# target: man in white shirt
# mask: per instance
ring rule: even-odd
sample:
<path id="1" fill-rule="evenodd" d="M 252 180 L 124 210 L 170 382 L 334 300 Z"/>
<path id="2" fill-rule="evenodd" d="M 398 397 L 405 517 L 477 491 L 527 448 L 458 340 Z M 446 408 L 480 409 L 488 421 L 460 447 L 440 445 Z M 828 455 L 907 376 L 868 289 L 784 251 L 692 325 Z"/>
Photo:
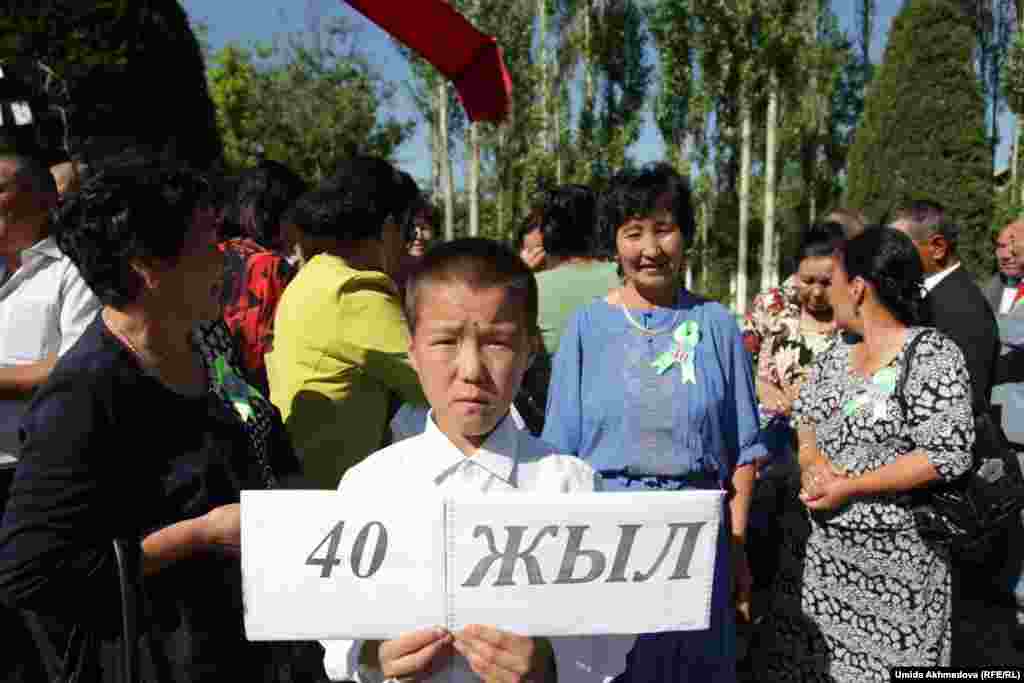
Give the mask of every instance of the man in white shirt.
<path id="1" fill-rule="evenodd" d="M 46 381 L 58 357 L 74 344 L 98 312 L 100 304 L 69 259 L 60 251 L 51 232 L 50 212 L 57 206 L 57 192 L 54 179 L 46 165 L 28 156 L 0 152 L 0 331 L 0 458 L 9 459 L 16 456 L 19 449 L 18 429 L 21 417 L 34 390 Z"/>
<path id="2" fill-rule="evenodd" d="M 551 447 L 516 426 L 508 411 L 538 342 L 536 282 L 514 251 L 487 239 L 463 239 L 441 245 L 427 254 L 409 287 L 405 307 L 411 330 L 410 356 L 431 407 L 424 432 L 376 452 L 344 474 L 339 491 L 381 491 L 402 499 L 402 491 L 429 488 L 468 493 L 520 491 L 571 492 L 596 490 L 601 480 L 587 464 L 573 456 L 554 453 Z M 622 671 L 634 638 L 570 638 L 546 640 L 526 637 L 475 624 L 455 633 L 429 626 L 388 641 L 327 641 L 325 664 L 332 679 L 364 682 L 394 679 L 405 681 L 555 681 L 587 681 L 606 681 Z"/>

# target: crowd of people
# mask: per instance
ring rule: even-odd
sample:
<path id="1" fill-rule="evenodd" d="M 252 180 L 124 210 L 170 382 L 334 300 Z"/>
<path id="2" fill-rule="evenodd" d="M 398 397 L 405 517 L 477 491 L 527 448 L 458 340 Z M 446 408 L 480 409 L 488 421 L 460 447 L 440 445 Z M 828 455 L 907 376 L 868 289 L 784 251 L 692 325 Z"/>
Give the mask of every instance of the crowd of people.
<path id="1" fill-rule="evenodd" d="M 474 237 L 436 244 L 437 214 L 410 176 L 383 159 L 355 156 L 315 188 L 274 161 L 227 178 L 139 152 L 98 163 L 50 166 L 30 153 L 0 153 L 0 407 L 0 453 L 16 466 L 0 527 L 0 621 L 18 646 L 0 657 L 14 680 L 114 681 L 126 646 L 137 651 L 148 680 L 209 681 L 233 674 L 250 681 L 736 681 L 740 656 L 752 661 L 758 681 L 888 681 L 892 667 L 946 665 L 956 661 L 955 617 L 963 583 L 979 575 L 919 534 L 902 494 L 963 475 L 975 459 L 975 417 L 989 411 L 993 386 L 1024 381 L 1023 341 L 1002 326 L 1023 311 L 1024 223 L 1009 224 L 995 242 L 1000 271 L 982 291 L 957 259 L 958 228 L 941 205 L 921 200 L 897 208 L 886 225 L 871 225 L 857 212 L 838 208 L 804 230 L 790 278 L 757 297 L 746 319 L 680 285 L 695 226 L 689 183 L 666 163 L 621 170 L 601 192 L 572 184 L 544 192 L 513 247 Z M 713 580 L 710 628 L 700 631 L 561 639 L 529 638 L 480 624 L 452 633 L 430 626 L 386 642 L 250 643 L 244 637 L 240 563 L 240 491 L 288 487 L 380 493 L 438 488 L 450 492 L 716 489 L 726 491 Z M 143 576 L 142 636 L 125 644 L 119 586 L 124 579 L 114 541 L 126 541 Z M 1005 553 L 986 559 L 992 593 L 1024 596 L 1021 557 Z M 737 643 L 737 623 L 756 623 L 759 636 L 744 655 Z"/>

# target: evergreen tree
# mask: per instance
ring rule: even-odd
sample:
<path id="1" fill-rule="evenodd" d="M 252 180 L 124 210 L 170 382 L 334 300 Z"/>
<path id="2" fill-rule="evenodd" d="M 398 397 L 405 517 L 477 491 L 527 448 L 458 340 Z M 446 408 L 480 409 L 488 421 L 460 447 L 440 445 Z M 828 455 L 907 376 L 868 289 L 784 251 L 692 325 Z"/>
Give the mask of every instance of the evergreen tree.
<path id="1" fill-rule="evenodd" d="M 911 199 L 929 199 L 944 204 L 963 230 L 958 252 L 975 274 L 989 273 L 992 260 L 989 229 L 993 206 L 992 154 L 986 134 L 984 101 L 973 63 L 977 36 L 955 0 L 909 0 L 894 21 L 883 62 L 871 86 L 849 159 L 849 204 L 861 207 L 873 218 L 881 218 L 895 203 Z"/>

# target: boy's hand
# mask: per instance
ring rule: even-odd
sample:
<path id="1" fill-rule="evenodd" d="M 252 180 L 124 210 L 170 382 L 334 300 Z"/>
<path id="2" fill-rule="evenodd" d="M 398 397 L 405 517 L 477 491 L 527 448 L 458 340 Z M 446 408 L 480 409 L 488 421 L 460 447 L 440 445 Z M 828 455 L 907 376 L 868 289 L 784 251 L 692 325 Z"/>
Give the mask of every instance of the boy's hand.
<path id="1" fill-rule="evenodd" d="M 443 658 L 450 656 L 450 645 L 453 639 L 450 633 L 439 627 L 418 630 L 404 634 L 395 639 L 381 643 L 378 650 L 380 669 L 386 678 L 391 678 L 416 681 L 429 676 Z"/>
<path id="2" fill-rule="evenodd" d="M 487 683 L 521 683 L 527 681 L 534 683 L 554 683 L 554 661 L 550 646 L 545 647 L 540 640 L 505 632 L 489 626 L 470 625 L 455 635 L 454 649 L 465 657 L 473 671 Z"/>

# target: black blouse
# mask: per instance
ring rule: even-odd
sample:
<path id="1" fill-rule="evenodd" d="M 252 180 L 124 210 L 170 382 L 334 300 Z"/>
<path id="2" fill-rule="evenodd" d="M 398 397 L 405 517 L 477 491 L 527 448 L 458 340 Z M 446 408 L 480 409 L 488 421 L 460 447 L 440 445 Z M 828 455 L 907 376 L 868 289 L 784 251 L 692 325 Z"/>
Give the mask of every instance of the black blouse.
<path id="1" fill-rule="evenodd" d="M 63 638 L 92 638 L 86 662 L 73 665 L 83 669 L 83 680 L 108 680 L 117 655 L 120 602 L 112 538 L 143 538 L 150 532 L 205 513 L 218 506 L 239 501 L 242 488 L 265 488 L 296 474 L 301 468 L 289 445 L 279 416 L 268 403 L 258 406 L 262 429 L 253 431 L 254 418 L 244 422 L 223 396 L 214 391 L 192 398 L 175 393 L 144 372 L 99 317 L 59 363 L 32 403 L 22 424 L 23 449 L 0 530 L 0 603 L 38 614 L 59 637 L 57 651 L 63 651 Z M 323 680 L 322 664 L 316 664 L 319 645 L 307 646 L 312 672 L 292 656 L 302 647 L 247 642 L 244 638 L 240 562 L 210 553 L 177 563 L 145 579 L 148 635 L 143 648 L 150 665 L 164 672 L 161 680 L 186 681 L 223 680 L 225 673 L 253 681 Z M 260 457 L 254 456 L 253 439 L 263 438 Z"/>

